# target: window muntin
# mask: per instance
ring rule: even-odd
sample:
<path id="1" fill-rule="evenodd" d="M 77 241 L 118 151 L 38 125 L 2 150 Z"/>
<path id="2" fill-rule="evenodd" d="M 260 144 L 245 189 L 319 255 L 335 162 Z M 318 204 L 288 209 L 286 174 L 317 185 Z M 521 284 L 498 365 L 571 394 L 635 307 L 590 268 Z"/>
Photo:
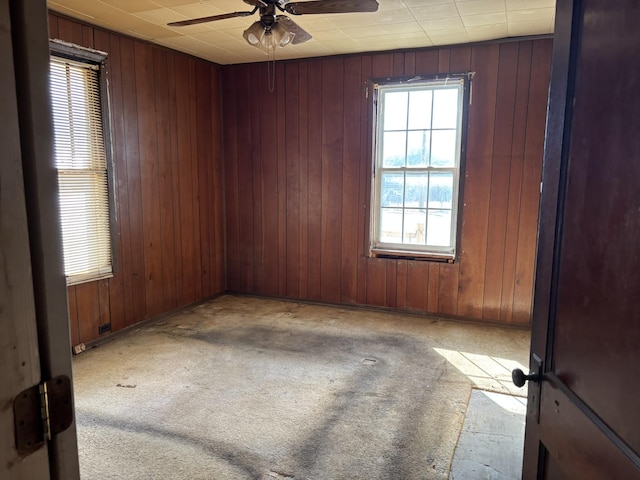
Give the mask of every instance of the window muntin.
<path id="1" fill-rule="evenodd" d="M 376 139 L 374 178 L 373 182 L 372 249 L 377 253 L 419 254 L 455 258 L 463 110 L 464 78 L 458 77 L 407 84 L 376 85 L 377 110 L 375 131 Z"/>
<path id="2" fill-rule="evenodd" d="M 105 104 L 101 87 L 100 63 L 79 61 L 60 56 L 52 55 L 50 61 L 50 87 L 54 129 L 55 163 L 58 172 L 59 194 L 65 273 L 69 285 L 113 276 L 111 206 L 107 149 L 105 139 L 105 125 L 103 111 Z"/>

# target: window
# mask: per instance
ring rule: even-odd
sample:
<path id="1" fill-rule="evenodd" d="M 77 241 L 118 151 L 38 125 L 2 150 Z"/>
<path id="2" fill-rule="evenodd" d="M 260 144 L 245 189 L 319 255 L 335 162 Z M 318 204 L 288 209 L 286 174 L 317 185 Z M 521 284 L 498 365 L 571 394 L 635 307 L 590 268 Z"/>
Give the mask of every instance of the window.
<path id="1" fill-rule="evenodd" d="M 465 77 L 458 76 L 432 80 L 375 85 L 376 120 L 375 131 L 376 144 L 372 194 L 372 252 L 377 255 L 383 254 L 454 259 L 456 251 L 458 201 L 460 188 L 460 169 L 465 89 Z"/>
<path id="2" fill-rule="evenodd" d="M 52 104 L 55 146 L 55 163 L 58 174 L 60 210 L 63 241 L 65 275 L 69 285 L 112 276 L 113 268 L 111 211 L 113 203 L 110 197 L 110 174 L 105 123 L 105 100 L 101 62 L 105 57 L 90 52 L 52 43 L 52 55 L 50 61 L 50 88 Z M 91 59 L 78 58 L 77 54 Z M 68 58 L 71 52 L 76 58 Z M 57 54 L 62 48 L 64 55 Z"/>

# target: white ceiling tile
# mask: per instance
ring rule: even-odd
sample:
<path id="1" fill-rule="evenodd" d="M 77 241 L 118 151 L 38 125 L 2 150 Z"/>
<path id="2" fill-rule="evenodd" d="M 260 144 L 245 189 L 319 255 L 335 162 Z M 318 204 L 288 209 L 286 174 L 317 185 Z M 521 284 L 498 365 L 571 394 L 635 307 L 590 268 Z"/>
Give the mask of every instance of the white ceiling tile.
<path id="1" fill-rule="evenodd" d="M 454 2 L 449 4 L 436 5 L 425 7 L 421 7 L 409 8 L 416 20 L 432 20 L 442 18 L 448 18 L 459 15 L 458 11 Z"/>
<path id="2" fill-rule="evenodd" d="M 498 38 L 504 38 L 508 36 L 507 24 L 499 24 L 497 25 L 486 25 L 470 27 L 466 28 L 468 37 L 470 42 L 490 40 Z"/>
<path id="3" fill-rule="evenodd" d="M 463 16 L 462 20 L 466 28 L 467 27 L 473 27 L 487 25 L 493 25 L 506 24 L 507 20 L 506 14 L 504 11 L 499 13 L 491 13 L 487 14 L 473 15 Z"/>
<path id="4" fill-rule="evenodd" d="M 397 10 L 406 8 L 406 4 L 404 0 L 378 0 L 378 11 L 391 10 Z"/>
<path id="5" fill-rule="evenodd" d="M 519 36 L 536 35 L 552 33 L 552 27 L 549 21 L 543 20 L 536 20 L 538 21 L 522 22 L 510 22 L 508 25 L 508 31 L 510 36 Z"/>
<path id="6" fill-rule="evenodd" d="M 314 39 L 321 42 L 330 41 L 338 41 L 345 40 L 349 38 L 348 34 L 341 30 L 335 29 L 332 30 L 318 31 L 314 29 L 314 33 L 312 35 Z M 364 28 L 369 28 L 367 27 L 361 27 Z"/>
<path id="7" fill-rule="evenodd" d="M 381 11 L 373 13 L 366 13 L 358 14 L 354 13 L 346 14 L 339 14 L 327 16 L 328 20 L 337 28 L 342 28 L 354 26 L 363 26 L 378 25 L 398 23 L 405 23 L 414 21 L 413 15 L 406 9 L 397 10 Z"/>
<path id="8" fill-rule="evenodd" d="M 366 27 L 350 28 L 341 30 L 349 37 L 352 38 L 373 37 L 385 35 L 396 35 L 410 33 L 424 34 L 423 30 L 418 23 L 409 23 L 407 24 L 401 24 L 379 25 Z"/>
<path id="9" fill-rule="evenodd" d="M 548 8 L 555 8 L 555 0 L 506 0 L 506 7 L 507 11 L 512 10 L 525 9 Z"/>
<path id="10" fill-rule="evenodd" d="M 456 29 L 428 32 L 428 35 L 434 45 L 444 45 L 465 43 L 469 42 L 467 31 L 463 28 L 464 29 Z"/>
<path id="11" fill-rule="evenodd" d="M 151 1 L 147 0 L 110 0 L 106 1 L 98 0 L 101 3 L 107 4 L 112 7 L 117 8 L 129 13 L 154 9 L 157 5 Z"/>
<path id="12" fill-rule="evenodd" d="M 194 0 L 152 0 L 153 2 L 154 3 L 162 7 L 169 7 L 187 4 L 192 3 L 194 3 Z"/>
<path id="13" fill-rule="evenodd" d="M 461 16 L 469 15 L 473 15 L 489 13 L 502 12 L 506 11 L 505 0 L 473 0 L 469 1 L 457 1 L 456 6 Z"/>
<path id="14" fill-rule="evenodd" d="M 323 16 L 316 15 L 298 16 L 292 16 L 294 15 L 288 17 L 296 23 L 306 30 L 312 29 L 316 32 L 320 31 L 324 31 L 335 30 L 336 26 L 331 23 L 329 15 Z"/>
<path id="15" fill-rule="evenodd" d="M 321 40 L 316 38 L 317 41 L 327 48 L 333 51 L 339 51 L 343 49 L 350 51 L 359 48 L 359 44 L 354 40 L 349 38 L 337 40 Z"/>
<path id="16" fill-rule="evenodd" d="M 495 39 L 511 36 L 543 34 L 553 30 L 555 0 L 378 0 L 379 10 L 374 13 L 361 13 L 289 16 L 313 37 L 309 42 L 276 50 L 279 58 L 292 58 L 452 44 Z M 240 0 L 51 0 L 48 5 L 51 9 L 93 24 L 141 38 L 222 64 L 265 61 L 267 53 L 247 44 L 242 37 L 243 31 L 259 19 L 259 15 L 234 18 L 183 27 L 167 27 L 169 22 L 252 9 Z"/>
<path id="17" fill-rule="evenodd" d="M 453 4 L 456 0 L 404 0 L 405 5 L 410 8 L 430 6 L 446 4 Z M 377 0 L 380 1 L 386 1 L 384 0 Z"/>
<path id="18" fill-rule="evenodd" d="M 217 15 L 227 13 L 229 13 L 215 6 L 205 2 L 193 3 L 175 6 L 170 9 L 182 15 L 188 19 Z"/>
<path id="19" fill-rule="evenodd" d="M 553 18 L 556 9 L 550 8 L 540 8 L 538 9 L 514 10 L 507 12 L 507 18 L 509 23 L 514 22 L 520 22 L 542 20 L 548 21 Z"/>
<path id="20" fill-rule="evenodd" d="M 90 21 L 94 20 L 94 17 L 85 12 L 80 11 L 76 10 L 65 4 L 65 5 L 60 4 L 52 2 L 48 2 L 48 7 L 54 11 L 84 21 Z"/>
<path id="21" fill-rule="evenodd" d="M 446 30 L 451 30 L 464 29 L 464 25 L 461 18 L 458 16 L 454 17 L 444 18 L 439 19 L 429 20 L 421 20 L 418 22 L 422 27 L 428 34 L 433 31 Z"/>
<path id="22" fill-rule="evenodd" d="M 231 42 L 243 40 L 241 41 L 245 43 L 244 39 L 240 36 L 237 37 L 228 31 L 217 31 L 211 30 L 209 31 L 190 34 L 189 37 L 214 45 L 219 45 L 225 49 L 227 44 Z"/>

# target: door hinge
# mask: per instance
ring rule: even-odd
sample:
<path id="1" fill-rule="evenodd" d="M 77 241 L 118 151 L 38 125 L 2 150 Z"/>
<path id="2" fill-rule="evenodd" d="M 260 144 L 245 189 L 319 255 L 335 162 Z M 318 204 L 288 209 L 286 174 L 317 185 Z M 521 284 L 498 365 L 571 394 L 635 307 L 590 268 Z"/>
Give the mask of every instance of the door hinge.
<path id="1" fill-rule="evenodd" d="M 15 397 L 13 404 L 15 440 L 16 449 L 20 455 L 25 456 L 37 450 L 55 435 L 69 428 L 73 420 L 73 415 L 71 381 L 68 376 L 62 375 L 41 383 L 25 390 Z"/>

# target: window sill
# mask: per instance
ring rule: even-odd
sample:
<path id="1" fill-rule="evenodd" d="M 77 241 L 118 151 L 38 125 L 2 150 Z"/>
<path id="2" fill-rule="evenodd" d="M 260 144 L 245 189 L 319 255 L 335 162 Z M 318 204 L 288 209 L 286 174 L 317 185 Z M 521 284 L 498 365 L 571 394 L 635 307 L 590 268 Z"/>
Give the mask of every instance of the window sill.
<path id="1" fill-rule="evenodd" d="M 424 252 L 395 250 L 373 248 L 370 252 L 370 256 L 376 258 L 399 259 L 418 261 L 427 261 L 445 263 L 455 263 L 455 257 L 450 254 L 440 254 Z"/>
<path id="2" fill-rule="evenodd" d="M 107 273 L 99 274 L 77 275 L 66 277 L 67 288 L 68 287 L 82 284 L 106 279 L 114 277 L 113 272 L 109 272 Z"/>

